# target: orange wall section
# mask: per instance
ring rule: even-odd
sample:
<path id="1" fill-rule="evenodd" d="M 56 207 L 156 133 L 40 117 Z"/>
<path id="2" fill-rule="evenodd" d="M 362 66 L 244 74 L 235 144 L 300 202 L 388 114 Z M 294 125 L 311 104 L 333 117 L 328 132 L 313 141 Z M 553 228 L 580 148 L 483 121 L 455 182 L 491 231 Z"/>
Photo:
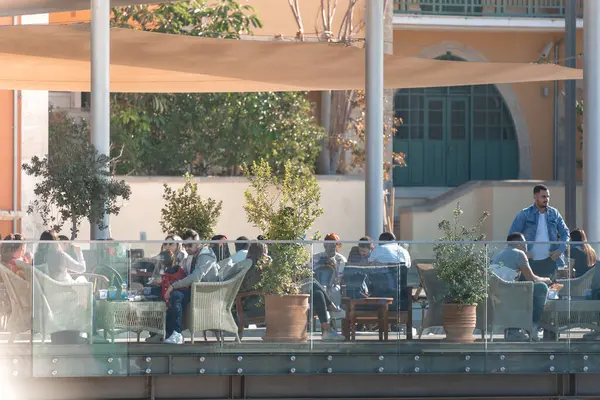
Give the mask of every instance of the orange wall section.
<path id="1" fill-rule="evenodd" d="M 13 200 L 13 125 L 14 121 L 13 114 L 13 91 L 6 91 L 0 91 L 0 190 L 0 210 L 8 211 L 13 209 L 12 199 Z M 12 221 L 0 221 L 0 233 L 2 237 L 12 231 Z M 11 17 L 0 18 L 0 25 L 12 25 L 13 21 Z"/>
<path id="2" fill-rule="evenodd" d="M 91 14 L 89 10 L 84 10 L 82 11 L 65 12 L 55 13 L 51 13 L 49 16 L 49 24 L 60 24 L 83 23 L 91 21 Z"/>

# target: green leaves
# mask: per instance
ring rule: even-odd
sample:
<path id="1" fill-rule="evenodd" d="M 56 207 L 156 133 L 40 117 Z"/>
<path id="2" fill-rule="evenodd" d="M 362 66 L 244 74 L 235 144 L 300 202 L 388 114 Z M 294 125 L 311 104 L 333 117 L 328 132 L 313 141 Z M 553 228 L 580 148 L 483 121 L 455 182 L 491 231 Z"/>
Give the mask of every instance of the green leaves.
<path id="1" fill-rule="evenodd" d="M 199 235 L 201 239 L 210 240 L 214 234 L 214 229 L 220 216 L 222 207 L 222 201 L 218 202 L 210 198 L 204 200 L 199 193 L 197 183 L 192 175 L 186 173 L 184 186 L 179 189 L 174 189 L 165 184 L 164 187 L 163 199 L 165 200 L 165 205 L 161 211 L 161 218 L 160 225 L 164 232 L 171 234 L 175 234 L 182 236 L 187 229 L 194 229 Z"/>
<path id="2" fill-rule="evenodd" d="M 438 228 L 443 232 L 443 236 L 438 240 L 445 242 L 436 244 L 434 248 L 435 258 L 435 266 L 438 278 L 446 283 L 448 291 L 446 299 L 448 303 L 469 305 L 479 303 L 485 300 L 487 296 L 487 283 L 488 261 L 485 244 L 471 243 L 484 240 L 485 236 L 482 232 L 482 226 L 490 213 L 484 212 L 479 218 L 475 226 L 468 228 L 461 224 L 461 219 L 464 213 L 458 202 L 456 207 L 453 211 L 453 217 L 451 221 L 443 220 L 438 224 Z"/>
<path id="3" fill-rule="evenodd" d="M 172 34 L 181 34 L 217 38 L 238 39 L 243 35 L 251 35 L 253 29 L 262 27 L 262 23 L 254 13 L 253 7 L 246 5 L 240 5 L 236 0 L 221 0 L 217 2 L 209 2 L 202 0 L 191 0 L 160 4 L 155 6 L 143 5 L 130 6 L 113 9 L 113 26 Z"/>
<path id="4" fill-rule="evenodd" d="M 289 159 L 294 163 L 312 167 L 320 150 L 319 143 L 324 134 L 312 115 L 312 106 L 304 93 L 209 93 L 205 94 L 116 94 L 112 96 L 111 141 L 125 148 L 117 169 L 120 174 L 151 175 L 182 175 L 185 171 L 200 176 L 211 174 L 238 175 L 241 165 L 260 159 L 266 159 L 276 171 L 282 172 L 284 162 Z M 230 0 L 221 0 L 214 2 L 198 1 L 176 2 L 153 6 L 143 5 L 125 7 L 113 10 L 113 25 L 122 27 L 167 33 L 227 39 L 240 39 L 241 35 L 248 35 L 262 24 L 252 7 Z"/>
<path id="5" fill-rule="evenodd" d="M 49 154 L 42 158 L 36 156 L 22 166 L 25 173 L 38 179 L 33 191 L 37 197 L 28 207 L 27 213 L 38 213 L 45 225 L 59 231 L 67 221 L 71 224 L 71 238 L 76 239 L 82 218 L 87 218 L 91 223 L 106 228 L 102 223 L 104 214 L 118 214 L 121 208 L 121 200 L 129 200 L 131 192 L 129 185 L 123 180 L 119 181 L 112 177 L 110 171 L 114 161 L 104 155 L 100 155 L 90 142 L 90 135 L 87 121 L 73 119 L 66 112 L 53 110 L 52 106 L 49 110 Z"/>
<path id="6" fill-rule="evenodd" d="M 125 148 L 124 154 L 119 161 L 118 172 L 122 174 L 151 175 L 180 175 L 187 171 L 202 176 L 210 173 L 236 175 L 241 165 L 260 159 L 268 160 L 269 164 L 278 172 L 283 172 L 284 161 L 289 160 L 295 164 L 312 168 L 320 149 L 319 143 L 324 135 L 323 129 L 315 122 L 311 112 L 311 104 L 304 93 L 263 93 L 188 94 L 182 95 L 113 95 L 111 129 L 113 142 Z"/>
<path id="7" fill-rule="evenodd" d="M 244 208 L 249 222 L 260 229 L 269 240 L 296 241 L 303 240 L 317 218 L 323 214 L 323 210 L 320 206 L 320 189 L 312 171 L 288 161 L 284 163 L 282 174 L 278 176 L 267 160 L 261 160 L 253 163 L 251 167 L 245 167 L 244 171 L 250 182 L 250 187 L 245 192 L 245 203 Z M 310 258 L 310 251 L 301 243 L 280 243 L 269 246 L 273 262 L 262 272 L 261 289 L 270 294 L 298 294 L 300 280 L 311 276 L 312 272 L 308 265 Z"/>

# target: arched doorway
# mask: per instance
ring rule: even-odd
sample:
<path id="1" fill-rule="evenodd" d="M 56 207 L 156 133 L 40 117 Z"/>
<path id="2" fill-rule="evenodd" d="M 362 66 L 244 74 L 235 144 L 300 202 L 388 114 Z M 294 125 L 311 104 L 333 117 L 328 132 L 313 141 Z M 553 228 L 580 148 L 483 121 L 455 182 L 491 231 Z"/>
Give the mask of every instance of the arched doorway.
<path id="1" fill-rule="evenodd" d="M 457 186 L 471 180 L 496 180 L 517 179 L 519 174 L 519 152 L 515 124 L 502 96 L 494 85 L 468 86 L 398 90 L 394 97 L 395 116 L 403 120 L 394 138 L 394 151 L 406 153 L 407 167 L 395 167 L 394 172 L 394 186 Z M 449 53 L 439 58 L 464 61 Z"/>

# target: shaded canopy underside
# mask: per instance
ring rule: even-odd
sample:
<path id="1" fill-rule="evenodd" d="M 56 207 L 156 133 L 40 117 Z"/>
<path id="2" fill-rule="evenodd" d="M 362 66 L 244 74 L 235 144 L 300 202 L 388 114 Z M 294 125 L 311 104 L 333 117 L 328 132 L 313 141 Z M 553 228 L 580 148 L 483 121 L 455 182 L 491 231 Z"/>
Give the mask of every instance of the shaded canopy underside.
<path id="1" fill-rule="evenodd" d="M 111 92 L 236 92 L 363 89 L 365 82 L 365 50 L 339 44 L 215 39 L 146 32 L 126 29 L 112 28 L 111 33 Z M 29 25 L 0 27 L 0 89 L 15 90 L 90 91 L 90 24 L 71 25 Z M 582 79 L 584 71 L 547 64 L 460 62 L 385 55 L 385 88 L 409 88 L 511 83 Z"/>

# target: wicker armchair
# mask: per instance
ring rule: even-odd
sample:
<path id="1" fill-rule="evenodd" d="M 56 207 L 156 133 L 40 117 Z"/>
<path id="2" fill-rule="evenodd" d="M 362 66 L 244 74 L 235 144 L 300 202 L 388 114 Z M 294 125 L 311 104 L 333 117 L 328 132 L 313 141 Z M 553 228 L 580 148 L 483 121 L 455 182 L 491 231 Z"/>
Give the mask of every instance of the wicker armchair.
<path id="1" fill-rule="evenodd" d="M 521 328 L 531 333 L 533 329 L 533 294 L 534 286 L 533 282 L 506 281 L 493 274 L 489 274 L 489 293 L 488 304 L 491 303 L 491 314 L 488 310 L 488 328 L 491 329 L 491 341 L 494 337 L 493 332 L 504 332 L 505 329 L 514 328 Z"/>
<path id="2" fill-rule="evenodd" d="M 10 332 L 9 343 L 13 342 L 17 335 L 24 332 L 33 331 L 32 322 L 31 282 L 18 276 L 0 262 L 0 277 L 3 282 L 3 286 L 6 291 L 10 305 L 10 313 L 7 317 L 6 326 L 6 330 Z"/>
<path id="3" fill-rule="evenodd" d="M 222 331 L 234 333 L 237 342 L 240 342 L 238 331 L 238 327 L 236 324 L 231 311 L 240 287 L 245 276 L 252 265 L 252 260 L 245 260 L 236 264 L 228 269 L 228 273 L 223 277 L 224 281 L 220 282 L 202 282 L 196 283 L 191 286 L 191 302 L 184 315 L 184 327 L 190 330 L 192 343 L 194 343 L 194 335 L 196 332 L 213 331 Z M 221 334 L 219 339 L 224 340 Z"/>
<path id="4" fill-rule="evenodd" d="M 595 266 L 588 271 L 582 276 L 578 278 L 572 279 L 557 280 L 557 283 L 564 285 L 558 295 L 565 296 L 574 296 L 581 297 L 585 296 L 585 290 L 591 290 L 592 286 L 592 281 L 597 267 L 599 266 Z"/>
<path id="5" fill-rule="evenodd" d="M 414 264 L 416 265 L 422 287 L 427 297 L 428 308 L 418 330 L 420 340 L 425 329 L 433 327 L 441 327 L 443 324 L 443 306 L 447 292 L 446 286 L 444 282 L 438 279 L 437 274 L 433 266 L 433 262 L 430 260 L 419 262 L 415 260 Z"/>
<path id="6" fill-rule="evenodd" d="M 533 282 L 508 282 L 498 278 L 495 274 L 490 274 L 489 281 L 489 296 L 486 302 L 477 306 L 477 319 L 476 328 L 481 331 L 482 339 L 489 330 L 493 341 L 493 333 L 499 331 L 510 328 L 521 328 L 531 332 L 532 328 L 533 298 Z M 419 330 L 419 339 L 426 328 L 443 326 L 443 306 L 447 289 L 445 284 L 439 279 L 431 261 L 417 263 L 418 270 L 422 285 L 426 293 L 429 306 Z"/>
<path id="7" fill-rule="evenodd" d="M 90 340 L 92 336 L 93 301 L 93 284 L 88 282 L 78 283 L 63 283 L 55 281 L 39 270 L 24 262 L 17 261 L 17 266 L 33 279 L 22 279 L 3 266 L 0 267 L 0 274 L 6 285 L 11 303 L 12 310 L 8 325 L 11 333 L 10 340 L 12 342 L 18 333 L 30 331 L 42 334 L 42 343 L 46 340 L 49 334 L 64 331 L 77 331 L 86 333 Z"/>
<path id="8" fill-rule="evenodd" d="M 49 334 L 64 331 L 76 331 L 85 333 L 91 341 L 93 328 L 93 284 L 89 282 L 75 282 L 65 283 L 56 281 L 37 269 L 34 269 L 33 292 L 34 328 L 39 325 L 44 341 Z"/>

